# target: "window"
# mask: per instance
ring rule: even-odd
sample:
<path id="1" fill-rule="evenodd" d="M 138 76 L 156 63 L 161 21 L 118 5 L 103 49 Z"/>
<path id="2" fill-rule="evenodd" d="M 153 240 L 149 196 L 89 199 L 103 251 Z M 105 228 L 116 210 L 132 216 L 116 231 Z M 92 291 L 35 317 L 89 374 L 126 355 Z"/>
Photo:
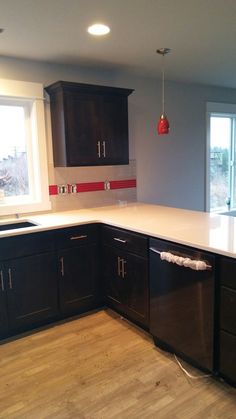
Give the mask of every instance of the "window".
<path id="1" fill-rule="evenodd" d="M 45 210 L 50 208 L 48 189 L 46 147 L 43 95 L 43 86 L 36 83 L 30 83 L 5 80 L 0 80 L 0 215 L 6 215 L 16 213 L 24 213 Z"/>
<path id="2" fill-rule="evenodd" d="M 207 108 L 207 211 L 222 212 L 236 208 L 236 193 L 235 189 L 236 185 L 235 159 L 236 147 L 236 105 L 211 103 L 207 103 Z"/>

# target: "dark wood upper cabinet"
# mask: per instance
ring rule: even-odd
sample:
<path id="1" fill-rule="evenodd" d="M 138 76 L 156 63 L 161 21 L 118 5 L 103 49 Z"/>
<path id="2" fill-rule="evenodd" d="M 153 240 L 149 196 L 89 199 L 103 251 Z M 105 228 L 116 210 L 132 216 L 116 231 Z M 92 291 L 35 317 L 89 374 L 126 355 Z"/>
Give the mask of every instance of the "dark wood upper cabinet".
<path id="1" fill-rule="evenodd" d="M 50 96 L 54 162 L 54 167 L 104 165 L 129 164 L 128 123 L 128 96 L 134 91 L 130 89 L 117 88 L 77 83 L 59 81 L 47 87 L 46 90 Z"/>

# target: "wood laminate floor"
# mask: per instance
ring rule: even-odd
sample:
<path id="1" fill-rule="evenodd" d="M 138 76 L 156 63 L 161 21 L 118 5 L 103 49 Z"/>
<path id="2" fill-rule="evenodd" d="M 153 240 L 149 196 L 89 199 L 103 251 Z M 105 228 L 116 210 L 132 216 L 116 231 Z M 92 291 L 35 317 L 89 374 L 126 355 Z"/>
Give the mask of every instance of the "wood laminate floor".
<path id="1" fill-rule="evenodd" d="M 216 418 L 225 419 L 236 418 L 236 390 L 226 384 L 207 378 L 199 380 L 191 380 L 183 374 L 172 355 L 164 353 L 155 347 L 150 336 L 124 320 L 110 310 L 105 310 L 42 330 L 30 335 L 6 342 L 0 346 L 0 418 L 41 419 L 45 418 L 58 419 L 99 419 L 154 418 L 178 419 L 197 418 L 201 419 Z M 196 375 L 202 374 L 187 365 L 188 370 Z"/>

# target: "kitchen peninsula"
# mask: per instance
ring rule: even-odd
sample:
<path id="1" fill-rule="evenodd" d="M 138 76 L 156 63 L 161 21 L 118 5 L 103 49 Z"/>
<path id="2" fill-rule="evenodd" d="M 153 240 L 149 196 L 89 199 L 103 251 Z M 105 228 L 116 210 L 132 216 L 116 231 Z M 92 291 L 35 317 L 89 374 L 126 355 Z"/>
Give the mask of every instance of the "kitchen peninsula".
<path id="1" fill-rule="evenodd" d="M 29 219 L 37 224 L 35 227 L 12 230 L 0 231 L 0 238 L 37 232 L 89 223 L 102 223 L 129 230 L 150 236 L 172 241 L 189 246 L 227 256 L 236 258 L 236 218 L 228 216 L 202 212 L 141 203 L 133 203 L 127 204 L 122 202 L 118 205 L 92 208 L 30 216 L 21 218 Z M 2 221 L 2 224 L 9 221 Z"/>
<path id="2" fill-rule="evenodd" d="M 153 321 L 150 306 L 152 299 L 152 287 L 150 287 L 149 268 L 150 261 L 149 249 L 153 240 L 157 239 L 182 246 L 182 252 L 188 255 L 189 248 L 198 259 L 210 254 L 212 262 L 212 319 L 206 318 L 206 322 L 211 325 L 212 340 L 210 349 L 212 361 L 211 367 L 203 362 L 195 362 L 194 356 L 184 357 L 195 365 L 221 375 L 234 384 L 236 379 L 235 362 L 236 340 L 235 313 L 235 298 L 236 246 L 235 239 L 236 223 L 235 218 L 226 216 L 141 203 L 126 204 L 122 202 L 118 205 L 30 216 L 26 218 L 37 226 L 0 231 L 1 265 L 1 284 L 2 312 L 5 304 L 8 308 L 2 316 L 5 320 L 2 334 L 15 334 L 22 330 L 35 327 L 39 324 L 81 313 L 106 305 L 114 309 L 135 323 L 152 333 Z M 31 270 L 32 274 L 24 284 L 26 296 L 34 292 L 39 309 L 34 311 L 32 307 L 27 307 L 27 298 L 24 296 L 23 313 L 16 312 L 16 299 L 22 297 L 21 283 Z M 17 273 L 17 267 L 24 273 L 18 284 L 14 284 L 14 269 Z M 40 300 L 39 291 L 32 284 L 35 280 L 45 300 Z M 204 318 L 207 313 L 198 311 L 197 315 Z M 50 280 L 50 292 L 45 295 Z M 177 348 L 180 356 L 186 354 Z M 35 266 L 39 273 L 37 278 Z M 17 290 L 14 296 L 14 285 Z M 9 312 L 12 303 L 13 309 Z"/>

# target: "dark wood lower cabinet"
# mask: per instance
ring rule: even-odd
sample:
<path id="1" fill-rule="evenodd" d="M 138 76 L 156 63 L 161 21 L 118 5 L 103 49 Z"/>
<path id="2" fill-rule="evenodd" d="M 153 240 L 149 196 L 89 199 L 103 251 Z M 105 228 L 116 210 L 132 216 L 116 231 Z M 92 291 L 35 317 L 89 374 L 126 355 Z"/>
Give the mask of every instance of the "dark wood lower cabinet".
<path id="1" fill-rule="evenodd" d="M 236 290 L 232 289 L 222 286 L 221 289 L 221 306 L 220 319 L 221 329 L 228 331 L 233 334 L 236 335 Z"/>
<path id="2" fill-rule="evenodd" d="M 0 337 L 5 335 L 7 333 L 8 329 L 8 325 L 7 306 L 6 291 L 4 281 L 3 272 L 3 268 L 1 265 L 0 270 Z"/>
<path id="3" fill-rule="evenodd" d="M 60 309 L 63 314 L 68 315 L 83 312 L 93 308 L 96 304 L 97 295 L 98 259 L 97 244 L 89 244 L 61 250 L 58 255 L 59 259 L 60 275 L 59 284 L 59 295 Z"/>
<path id="4" fill-rule="evenodd" d="M 221 257 L 219 263 L 220 287 L 220 310 L 219 341 L 219 364 L 218 366 L 219 374 L 231 383 L 236 384 L 236 263 L 235 259 L 225 257 Z"/>
<path id="5" fill-rule="evenodd" d="M 33 325 L 45 320 L 54 318 L 58 313 L 57 275 L 57 267 L 54 253 L 47 253 L 27 257 L 9 261 L 6 263 L 5 270 L 8 283 L 7 296 L 8 314 L 9 328 L 12 330 L 18 330 L 28 325 Z"/>
<path id="6" fill-rule="evenodd" d="M 104 246 L 103 251 L 103 268 L 104 286 L 105 290 L 106 298 L 112 305 L 117 306 L 118 310 L 122 310 L 122 306 L 126 301 L 126 288 L 124 280 L 121 275 L 120 267 L 121 261 L 121 256 L 120 258 L 121 253 L 115 249 L 108 246 Z"/>
<path id="7" fill-rule="evenodd" d="M 2 265 L 0 283 L 1 281 L 0 304 L 0 331 L 1 337 L 21 331 L 38 325 L 55 318 L 58 314 L 57 269 L 56 261 L 54 252 L 44 254 L 34 255 L 6 261 Z"/>
<path id="8" fill-rule="evenodd" d="M 104 246 L 103 255 L 103 271 L 105 283 L 105 292 L 108 305 L 135 322 L 148 329 L 148 309 L 149 305 L 147 260 L 144 258 L 137 255 L 131 254 L 109 246 Z"/>
<path id="9" fill-rule="evenodd" d="M 232 383 L 236 384 L 236 336 L 227 332 L 221 331 L 220 334 L 220 356 L 219 369 L 220 375 L 221 375 Z"/>
<path id="10" fill-rule="evenodd" d="M 0 339 L 60 318 L 85 312 L 89 310 L 106 304 L 143 328 L 149 331 L 149 281 L 148 258 L 148 238 L 143 235 L 114 227 L 91 224 L 59 229 L 54 231 L 0 239 Z M 216 329 L 217 338 L 215 343 L 216 353 L 215 372 L 231 383 L 236 385 L 236 325 L 235 321 L 236 311 L 236 259 L 224 257 L 218 257 L 217 262 L 220 283 L 217 289 L 217 299 L 220 307 L 217 314 Z"/>
<path id="11" fill-rule="evenodd" d="M 126 304 L 129 311 L 132 315 L 134 319 L 136 318 L 139 322 L 148 327 L 149 323 L 149 308 L 149 296 L 148 277 L 147 260 L 137 255 L 127 254 L 125 258 L 126 264 L 127 283 L 126 284 L 127 297 Z"/>

